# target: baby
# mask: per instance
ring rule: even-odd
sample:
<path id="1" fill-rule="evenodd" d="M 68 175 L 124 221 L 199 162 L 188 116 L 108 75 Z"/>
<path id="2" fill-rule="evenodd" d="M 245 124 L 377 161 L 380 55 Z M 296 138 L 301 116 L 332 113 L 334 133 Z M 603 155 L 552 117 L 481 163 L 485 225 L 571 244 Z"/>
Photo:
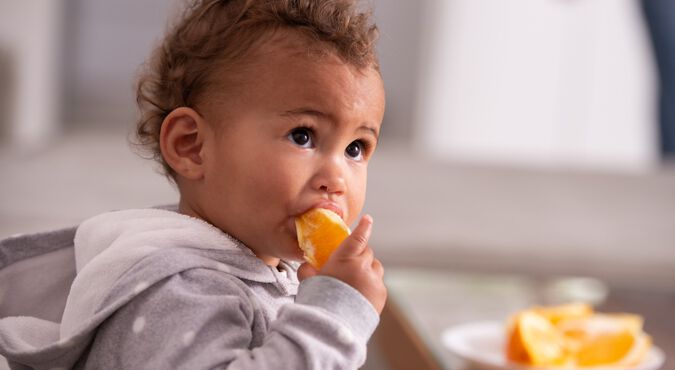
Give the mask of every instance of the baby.
<path id="1" fill-rule="evenodd" d="M 9 340 L 0 343 L 2 353 L 14 363 L 40 368 L 117 369 L 213 369 L 356 369 L 365 362 L 367 342 L 376 326 L 386 298 L 382 266 L 368 245 L 373 219 L 362 216 L 355 229 L 319 271 L 304 262 L 295 231 L 294 219 L 314 207 L 332 210 L 350 224 L 356 222 L 364 203 L 368 163 L 377 145 L 384 108 L 384 91 L 374 47 L 377 29 L 355 1 L 279 0 L 207 0 L 193 2 L 173 26 L 140 77 L 137 97 L 142 113 L 137 132 L 140 144 L 149 149 L 178 187 L 180 199 L 177 210 L 153 209 L 119 211 L 98 216 L 81 224 L 75 237 L 76 273 L 55 338 L 42 334 L 41 344 L 30 346 Z"/>

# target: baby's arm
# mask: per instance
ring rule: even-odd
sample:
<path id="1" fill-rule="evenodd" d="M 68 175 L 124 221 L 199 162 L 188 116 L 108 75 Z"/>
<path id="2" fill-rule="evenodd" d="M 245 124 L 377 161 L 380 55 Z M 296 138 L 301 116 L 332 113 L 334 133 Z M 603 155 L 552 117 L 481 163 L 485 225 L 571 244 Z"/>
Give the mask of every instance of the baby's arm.
<path id="1" fill-rule="evenodd" d="M 269 328 L 253 326 L 265 320 L 254 320 L 261 312 L 245 288 L 233 278 L 214 270 L 192 269 L 170 277 L 152 286 L 123 307 L 101 325 L 86 361 L 86 368 L 255 369 L 355 369 L 365 360 L 365 344 L 378 322 L 378 315 L 367 300 L 355 290 L 346 284 L 330 277 L 316 277 L 301 284 L 295 304 L 289 304 L 281 308 L 276 319 Z"/>

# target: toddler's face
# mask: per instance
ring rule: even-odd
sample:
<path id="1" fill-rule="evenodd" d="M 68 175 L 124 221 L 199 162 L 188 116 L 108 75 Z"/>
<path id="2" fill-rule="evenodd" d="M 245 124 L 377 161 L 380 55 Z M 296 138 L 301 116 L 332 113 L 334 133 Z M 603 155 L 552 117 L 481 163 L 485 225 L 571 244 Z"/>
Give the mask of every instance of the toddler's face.
<path id="1" fill-rule="evenodd" d="M 210 101 L 203 115 L 207 122 L 219 128 L 203 144 L 205 176 L 198 205 L 203 217 L 216 226 L 240 240 L 268 264 L 277 264 L 279 258 L 298 261 L 302 257 L 295 234 L 294 218 L 312 208 L 321 207 L 335 210 L 349 225 L 355 221 L 362 209 L 366 190 L 367 164 L 376 146 L 384 111 L 384 89 L 379 73 L 370 67 L 360 71 L 331 55 L 318 59 L 289 46 L 274 46 L 268 43 L 262 47 L 256 62 L 239 77 L 243 82 L 237 91 L 238 97 L 223 102 Z"/>

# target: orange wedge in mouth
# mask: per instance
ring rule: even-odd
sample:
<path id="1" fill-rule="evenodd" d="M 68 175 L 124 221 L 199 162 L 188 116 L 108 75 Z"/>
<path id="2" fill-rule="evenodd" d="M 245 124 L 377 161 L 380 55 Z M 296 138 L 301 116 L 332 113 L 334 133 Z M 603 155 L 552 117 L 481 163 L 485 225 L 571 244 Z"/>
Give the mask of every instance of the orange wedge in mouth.
<path id="1" fill-rule="evenodd" d="M 295 223 L 299 247 L 303 251 L 305 259 L 316 269 L 320 269 L 325 263 L 334 251 L 351 232 L 340 216 L 332 211 L 321 208 L 314 208 L 296 218 Z"/>

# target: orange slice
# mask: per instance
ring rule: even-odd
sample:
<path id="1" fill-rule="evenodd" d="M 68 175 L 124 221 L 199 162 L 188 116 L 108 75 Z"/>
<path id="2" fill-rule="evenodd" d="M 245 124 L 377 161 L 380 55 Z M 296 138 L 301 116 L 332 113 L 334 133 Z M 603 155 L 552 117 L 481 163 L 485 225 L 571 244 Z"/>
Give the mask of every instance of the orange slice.
<path id="1" fill-rule="evenodd" d="M 514 323 L 511 328 L 511 332 L 507 344 L 507 359 L 514 361 L 539 366 L 561 366 L 567 363 L 569 359 L 567 351 L 565 339 L 562 334 L 558 332 L 555 326 L 542 315 L 532 310 L 527 310 L 518 314 L 514 319 Z"/>
<path id="2" fill-rule="evenodd" d="M 652 345 L 651 337 L 643 332 L 643 317 L 633 314 L 608 314 L 594 313 L 591 306 L 579 303 L 574 303 L 560 306 L 536 307 L 521 311 L 512 316 L 507 323 L 505 354 L 509 360 L 523 364 L 553 368 L 558 367 L 567 367 L 582 368 L 603 366 L 614 367 L 634 367 L 645 359 Z"/>
<path id="3" fill-rule="evenodd" d="M 296 218 L 295 222 L 299 246 L 304 253 L 304 257 L 315 269 L 320 269 L 325 263 L 333 252 L 351 232 L 340 216 L 332 211 L 321 208 L 315 208 Z"/>
<path id="4" fill-rule="evenodd" d="M 644 333 L 641 333 L 636 336 L 635 341 L 632 347 L 628 353 L 620 360 L 616 364 L 617 367 L 631 367 L 639 365 L 646 357 L 652 345 L 652 340 L 650 336 Z"/>
<path id="5" fill-rule="evenodd" d="M 542 306 L 534 307 L 533 310 L 546 318 L 554 325 L 563 320 L 590 317 L 593 313 L 593 308 L 589 305 L 585 303 L 570 303 L 568 304 L 553 306 Z"/>
<path id="6" fill-rule="evenodd" d="M 558 328 L 569 340 L 574 345 L 576 362 L 577 366 L 596 366 L 600 365 L 611 366 L 623 366 L 636 365 L 643 359 L 651 345 L 651 338 L 642 332 L 643 319 L 639 316 L 628 314 L 597 314 L 590 317 L 565 320 L 558 323 Z"/>

